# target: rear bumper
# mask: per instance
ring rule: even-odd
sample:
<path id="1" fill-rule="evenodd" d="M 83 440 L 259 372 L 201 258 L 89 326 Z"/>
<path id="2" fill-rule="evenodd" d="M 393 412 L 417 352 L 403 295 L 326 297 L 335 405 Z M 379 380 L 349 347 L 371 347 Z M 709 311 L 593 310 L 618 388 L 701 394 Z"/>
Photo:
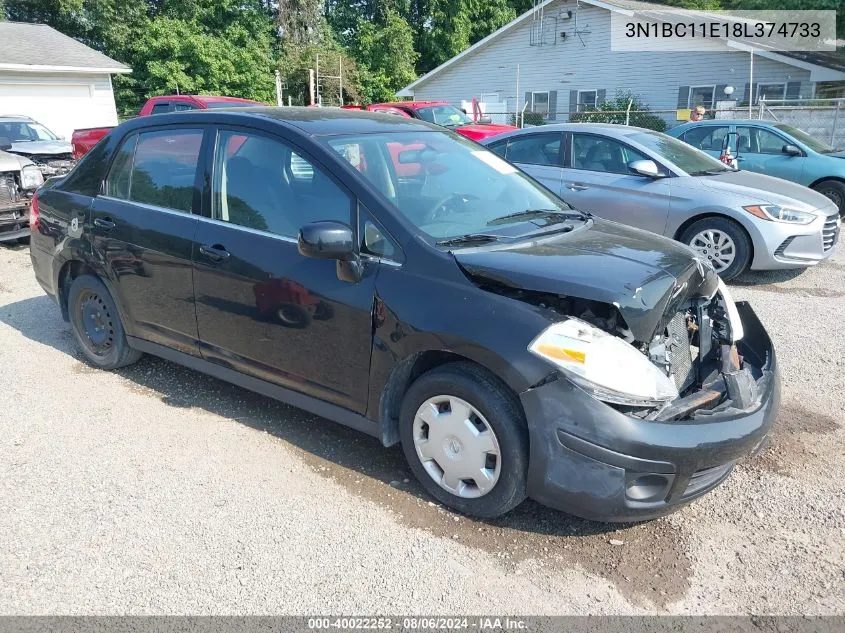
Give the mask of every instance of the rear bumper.
<path id="1" fill-rule="evenodd" d="M 753 363 L 759 358 L 765 370 L 757 382 L 761 398 L 748 410 L 729 409 L 692 420 L 657 422 L 631 417 L 595 399 L 563 378 L 523 393 L 521 397 L 529 427 L 530 455 L 528 495 L 546 505 L 589 519 L 613 522 L 645 520 L 666 514 L 713 489 L 727 478 L 734 464 L 743 457 L 757 451 L 764 445 L 779 408 L 780 386 L 773 346 L 767 334 L 748 304 L 738 303 L 738 307 L 746 334 L 738 346 L 740 353 Z"/>

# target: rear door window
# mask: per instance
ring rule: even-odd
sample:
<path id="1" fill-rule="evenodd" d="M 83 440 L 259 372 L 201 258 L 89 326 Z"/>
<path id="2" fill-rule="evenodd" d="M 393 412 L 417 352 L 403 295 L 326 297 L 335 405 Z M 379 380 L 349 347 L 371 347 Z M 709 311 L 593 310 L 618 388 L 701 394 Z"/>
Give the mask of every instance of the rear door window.
<path id="1" fill-rule="evenodd" d="M 165 113 L 170 110 L 170 102 L 157 102 L 152 106 L 151 114 Z"/>
<path id="2" fill-rule="evenodd" d="M 562 135 L 558 133 L 531 134 L 518 138 L 512 138 L 507 141 L 505 158 L 511 162 L 536 165 L 561 166 L 561 159 Z M 501 149 L 497 151 L 501 156 Z"/>
<path id="3" fill-rule="evenodd" d="M 683 136 L 684 141 L 696 148 L 707 151 L 720 151 L 722 147 L 729 130 L 729 126 L 702 126 L 687 131 Z"/>
<path id="4" fill-rule="evenodd" d="M 105 194 L 112 197 L 127 200 L 129 196 L 132 166 L 138 136 L 134 134 L 125 140 L 116 154 L 106 181 Z"/>
<path id="5" fill-rule="evenodd" d="M 185 212 L 191 212 L 195 187 L 195 181 L 203 135 L 202 130 L 193 129 L 189 130 L 162 130 L 138 134 L 130 182 L 128 200 Z"/>

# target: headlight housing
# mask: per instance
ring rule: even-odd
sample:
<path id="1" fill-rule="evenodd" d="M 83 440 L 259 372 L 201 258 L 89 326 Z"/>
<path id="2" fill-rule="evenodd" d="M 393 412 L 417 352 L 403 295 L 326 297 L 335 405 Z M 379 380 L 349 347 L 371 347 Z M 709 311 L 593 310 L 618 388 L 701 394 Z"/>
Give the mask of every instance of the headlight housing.
<path id="1" fill-rule="evenodd" d="M 817 217 L 815 214 L 777 205 L 754 205 L 744 206 L 743 209 L 761 219 L 766 220 L 797 224 L 809 224 Z"/>
<path id="2" fill-rule="evenodd" d="M 559 367 L 572 381 L 598 399 L 606 402 L 632 406 L 655 406 L 675 399 L 679 395 L 674 382 L 637 349 L 623 340 L 579 319 L 570 318 L 547 327 L 530 345 L 529 351 Z"/>
<path id="3" fill-rule="evenodd" d="M 40 169 L 34 165 L 27 165 L 23 167 L 21 174 L 21 187 L 25 190 L 36 189 L 44 183 L 43 175 Z"/>

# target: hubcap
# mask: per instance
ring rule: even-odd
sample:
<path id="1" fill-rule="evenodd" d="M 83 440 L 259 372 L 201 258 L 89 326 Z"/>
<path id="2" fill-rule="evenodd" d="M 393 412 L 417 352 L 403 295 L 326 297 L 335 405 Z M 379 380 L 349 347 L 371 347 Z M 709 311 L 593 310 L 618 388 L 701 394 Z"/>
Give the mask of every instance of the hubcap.
<path id="1" fill-rule="evenodd" d="M 114 328 L 108 307 L 99 295 L 92 293 L 88 293 L 81 298 L 79 305 L 82 328 L 88 343 L 89 349 L 97 355 L 105 355 L 111 349 L 114 338 Z"/>
<path id="2" fill-rule="evenodd" d="M 497 483 L 501 470 L 500 450 L 497 438 L 492 428 L 478 410 L 462 399 L 452 396 L 443 395 L 430 398 L 421 405 L 414 418 L 413 435 L 417 455 L 429 476 L 442 488 L 453 495 L 464 498 L 478 498 L 488 493 Z"/>
<path id="3" fill-rule="evenodd" d="M 736 251 L 734 242 L 728 234 L 718 230 L 712 229 L 707 229 L 695 235 L 690 242 L 690 246 L 707 258 L 717 273 L 725 270 L 733 263 L 736 257 Z"/>

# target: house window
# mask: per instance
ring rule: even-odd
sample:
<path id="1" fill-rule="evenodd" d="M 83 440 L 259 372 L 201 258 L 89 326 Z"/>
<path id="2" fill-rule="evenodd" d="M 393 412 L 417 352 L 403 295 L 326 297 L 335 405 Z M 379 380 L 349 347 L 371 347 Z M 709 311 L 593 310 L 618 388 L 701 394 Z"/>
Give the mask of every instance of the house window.
<path id="1" fill-rule="evenodd" d="M 532 111 L 540 114 L 544 117 L 548 116 L 549 112 L 549 92 L 532 92 Z"/>
<path id="2" fill-rule="evenodd" d="M 775 83 L 771 84 L 759 84 L 758 89 L 757 100 L 774 101 L 779 101 L 784 99 L 785 97 L 786 84 L 782 83 Z"/>
<path id="3" fill-rule="evenodd" d="M 595 110 L 597 105 L 597 90 L 586 90 L 584 91 L 578 91 L 578 96 L 577 107 L 579 112 Z"/>
<path id="4" fill-rule="evenodd" d="M 715 85 L 708 86 L 694 86 L 690 88 L 688 107 L 692 108 L 701 105 L 709 110 L 713 108 L 714 104 Z"/>

